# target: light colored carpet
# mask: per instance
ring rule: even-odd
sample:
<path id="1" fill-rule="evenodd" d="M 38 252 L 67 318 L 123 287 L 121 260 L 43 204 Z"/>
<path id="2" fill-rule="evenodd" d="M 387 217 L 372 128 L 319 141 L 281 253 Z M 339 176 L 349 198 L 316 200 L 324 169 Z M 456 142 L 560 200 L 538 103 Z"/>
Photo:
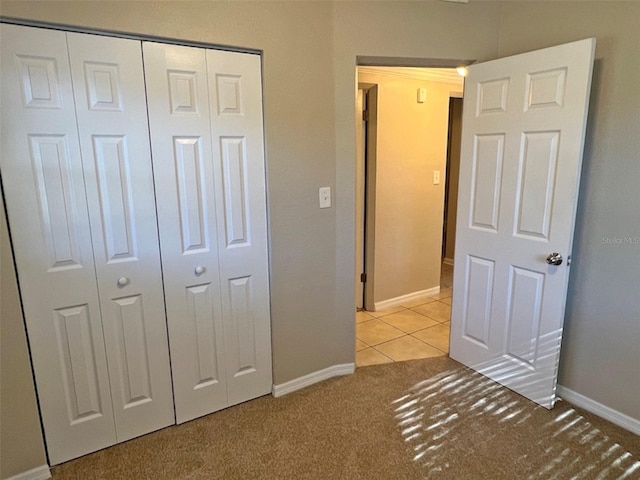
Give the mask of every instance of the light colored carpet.
<path id="1" fill-rule="evenodd" d="M 168 428 L 52 468 L 53 479 L 350 479 L 556 479 L 640 479 L 640 437 L 563 402 L 559 402 L 554 410 L 548 411 L 475 373 L 446 357 L 426 359 L 360 368 L 354 375 L 332 379 L 278 399 L 266 396 L 185 424 Z"/>

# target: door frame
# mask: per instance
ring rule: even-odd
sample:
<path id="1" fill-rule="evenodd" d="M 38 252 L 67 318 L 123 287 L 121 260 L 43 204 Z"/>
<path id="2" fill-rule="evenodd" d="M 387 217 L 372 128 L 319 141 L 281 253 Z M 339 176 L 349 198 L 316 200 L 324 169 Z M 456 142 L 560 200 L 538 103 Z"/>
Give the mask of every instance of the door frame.
<path id="1" fill-rule="evenodd" d="M 259 55 L 262 59 L 263 55 L 263 50 L 254 48 L 234 46 L 189 40 L 184 38 L 168 37 L 139 33 L 131 33 L 107 29 L 103 29 L 80 26 L 64 23 L 60 23 L 32 20 L 28 20 L 0 15 L 0 23 L 62 31 L 89 34 L 142 41 L 147 41 L 168 44 L 218 50 Z"/>
<path id="2" fill-rule="evenodd" d="M 374 311 L 375 260 L 375 215 L 376 181 L 377 129 L 378 103 L 378 84 L 358 83 L 358 89 L 362 91 L 366 99 L 364 103 L 368 112 L 368 118 L 364 125 L 364 165 L 356 167 L 356 193 L 361 187 L 363 192 L 362 202 L 360 206 L 360 199 L 356 198 L 356 209 L 356 219 L 363 218 L 362 236 L 358 235 L 360 226 L 356 226 L 356 252 L 358 252 L 358 244 L 362 243 L 361 248 L 363 256 L 363 272 L 356 271 L 356 282 L 360 273 L 367 275 L 364 283 L 362 304 L 364 309 L 370 311 Z M 356 116 L 356 130 L 362 128 L 362 119 L 360 111 Z M 361 162 L 358 158 L 357 163 Z"/>
<path id="3" fill-rule="evenodd" d="M 410 59 L 416 63 L 406 61 L 402 58 L 376 57 L 367 57 L 361 62 L 359 57 L 355 69 L 356 82 L 355 99 L 355 138 L 356 143 L 354 192 L 356 197 L 354 211 L 355 232 L 354 236 L 355 254 L 359 255 L 362 249 L 364 257 L 364 272 L 358 272 L 358 261 L 356 257 L 354 281 L 357 295 L 360 273 L 366 273 L 366 281 L 364 287 L 364 299 L 362 303 L 364 309 L 368 311 L 375 311 L 374 293 L 375 285 L 375 223 L 377 130 L 378 116 L 378 84 L 358 82 L 358 67 L 410 67 L 428 69 L 438 69 L 442 68 L 453 69 L 462 65 L 466 66 L 472 64 L 476 60 Z M 364 154 L 364 168 L 361 169 L 357 143 L 360 136 L 359 130 L 362 126 L 362 118 L 358 106 L 358 98 L 361 90 L 366 96 L 366 107 L 369 111 L 365 129 L 365 136 L 366 146 Z M 362 214 L 360 207 L 364 212 L 364 236 L 360 236 L 360 228 L 358 224 Z M 449 91 L 449 98 L 463 98 L 463 91 Z M 359 191 L 364 183 L 364 204 L 360 205 Z M 442 224 L 435 227 L 442 233 L 444 222 L 444 214 Z M 448 182 L 448 175 L 445 174 L 445 181 Z M 354 311 L 358 309 L 358 304 L 356 300 L 356 307 Z M 358 245 L 363 242 L 363 248 Z M 445 121 L 449 122 L 449 116 Z M 448 157 L 446 161 L 448 169 Z M 446 207 L 446 198 L 444 203 Z"/>
<path id="4" fill-rule="evenodd" d="M 445 173 L 444 209 L 442 231 L 443 229 L 442 250 L 442 263 L 453 266 L 454 258 L 446 258 L 447 238 L 451 231 L 450 226 L 453 222 L 454 228 L 453 230 L 455 238 L 455 224 L 457 213 L 457 208 L 452 218 L 449 218 L 449 213 L 448 209 L 451 204 L 450 200 L 451 172 L 452 128 L 452 122 L 453 104 L 454 100 L 459 99 L 462 107 L 463 105 L 463 96 L 464 92 L 457 92 L 451 91 L 449 95 L 449 102 L 447 134 L 447 148 Z M 457 207 L 457 198 L 456 205 Z"/>

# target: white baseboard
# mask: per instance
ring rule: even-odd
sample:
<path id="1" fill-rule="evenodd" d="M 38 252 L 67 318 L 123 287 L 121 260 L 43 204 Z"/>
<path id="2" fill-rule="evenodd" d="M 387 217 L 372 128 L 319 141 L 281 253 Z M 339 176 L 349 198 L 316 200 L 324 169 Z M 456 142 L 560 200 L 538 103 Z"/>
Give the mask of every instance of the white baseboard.
<path id="1" fill-rule="evenodd" d="M 374 311 L 379 311 L 398 306 L 405 302 L 407 302 L 419 299 L 428 297 L 440 293 L 440 285 L 432 288 L 424 290 L 413 292 L 412 293 L 393 298 L 374 303 Z"/>
<path id="2" fill-rule="evenodd" d="M 42 465 L 42 466 L 20 473 L 6 479 L 4 480 L 43 480 L 50 479 L 51 475 L 49 465 Z"/>
<path id="3" fill-rule="evenodd" d="M 272 391 L 273 397 L 279 397 L 311 385 L 336 376 L 349 375 L 355 373 L 355 364 L 352 363 L 335 365 L 292 380 L 279 385 L 274 385 Z"/>
<path id="4" fill-rule="evenodd" d="M 453 266 L 454 264 L 454 260 L 450 258 L 444 258 L 442 263 Z"/>
<path id="5" fill-rule="evenodd" d="M 607 420 L 640 436 L 640 420 L 634 418 L 615 410 L 592 399 L 561 385 L 557 385 L 557 395 L 563 399 Z"/>

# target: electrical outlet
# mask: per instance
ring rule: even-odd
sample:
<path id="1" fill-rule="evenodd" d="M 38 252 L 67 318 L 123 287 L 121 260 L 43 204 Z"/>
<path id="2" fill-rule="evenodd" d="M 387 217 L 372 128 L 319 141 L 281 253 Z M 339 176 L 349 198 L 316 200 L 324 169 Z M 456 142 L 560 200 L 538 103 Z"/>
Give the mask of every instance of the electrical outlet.
<path id="1" fill-rule="evenodd" d="M 319 207 L 322 208 L 327 208 L 331 207 L 331 191 L 330 187 L 323 187 L 319 188 Z"/>

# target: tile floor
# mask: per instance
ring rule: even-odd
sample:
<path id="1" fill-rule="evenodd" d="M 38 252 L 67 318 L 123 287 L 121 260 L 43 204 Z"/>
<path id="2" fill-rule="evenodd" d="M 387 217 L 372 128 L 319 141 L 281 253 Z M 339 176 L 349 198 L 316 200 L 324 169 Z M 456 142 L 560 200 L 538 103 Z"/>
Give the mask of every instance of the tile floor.
<path id="1" fill-rule="evenodd" d="M 361 366 L 446 355 L 449 350 L 449 341 L 452 282 L 452 266 L 442 264 L 441 289 L 439 294 L 426 298 L 405 303 L 400 306 L 377 312 L 360 311 L 356 312 L 356 365 Z"/>

